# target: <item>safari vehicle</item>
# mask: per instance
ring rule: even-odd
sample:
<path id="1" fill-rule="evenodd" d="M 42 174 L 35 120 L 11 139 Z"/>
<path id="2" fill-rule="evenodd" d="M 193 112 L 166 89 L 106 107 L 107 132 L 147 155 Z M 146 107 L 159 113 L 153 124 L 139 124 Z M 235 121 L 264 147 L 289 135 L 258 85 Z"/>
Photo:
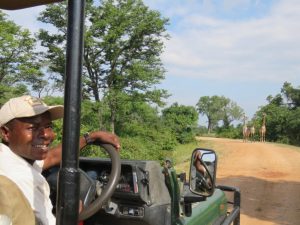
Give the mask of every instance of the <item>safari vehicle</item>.
<path id="1" fill-rule="evenodd" d="M 187 181 L 185 172 L 178 175 L 168 159 L 162 167 L 159 162 L 142 160 L 120 160 L 118 153 L 109 145 L 92 143 L 104 147 L 111 159 L 78 158 L 79 144 L 73 140 L 79 140 L 80 128 L 81 85 L 83 33 L 84 9 L 84 0 L 69 0 L 68 5 L 68 22 L 66 75 L 64 99 L 65 108 L 63 130 L 63 154 L 60 168 L 52 168 L 44 173 L 52 188 L 52 199 L 56 207 L 55 211 L 57 220 L 57 224 L 61 225 L 82 223 L 88 225 L 124 225 L 128 224 L 139 225 L 183 225 L 232 224 L 236 225 L 240 224 L 240 194 L 238 189 L 226 186 L 216 186 L 217 156 L 213 150 L 205 149 L 195 149 L 191 156 L 191 166 Z M 60 1 L 58 0 L 1 0 L 0 9 L 19 9 Z M 197 173 L 194 163 L 195 153 L 201 151 L 201 161 L 205 171 L 203 175 Z M 80 198 L 85 206 L 83 210 L 78 216 L 78 203 Z M 228 201 L 225 192 L 233 192 L 233 201 Z M 58 185 L 55 184 L 58 176 Z"/>
<path id="2" fill-rule="evenodd" d="M 84 220 L 84 225 L 106 224 L 127 225 L 180 225 L 187 224 L 191 225 L 226 224 L 239 224 L 239 190 L 229 187 L 215 187 L 215 183 L 217 162 L 217 156 L 213 150 L 197 148 L 192 152 L 190 169 L 188 181 L 185 173 L 177 174 L 170 161 L 166 160 L 163 165 L 156 161 L 138 160 L 121 160 L 121 172 L 120 176 L 117 180 L 112 196 L 103 202 L 97 202 L 105 190 L 109 186 L 112 163 L 110 159 L 88 158 L 79 158 L 80 184 L 80 198 L 84 204 L 84 208 L 88 210 L 80 214 L 80 220 Z M 45 175 L 50 184 L 51 189 L 53 196 L 52 200 L 55 206 L 57 188 L 56 187 L 56 180 L 58 168 L 53 168 L 49 171 L 46 171 Z M 194 165 L 195 153 L 201 151 L 201 161 L 205 168 L 206 178 L 198 173 Z M 223 191 L 232 191 L 234 194 L 234 202 L 232 211 L 228 213 L 228 201 Z"/>

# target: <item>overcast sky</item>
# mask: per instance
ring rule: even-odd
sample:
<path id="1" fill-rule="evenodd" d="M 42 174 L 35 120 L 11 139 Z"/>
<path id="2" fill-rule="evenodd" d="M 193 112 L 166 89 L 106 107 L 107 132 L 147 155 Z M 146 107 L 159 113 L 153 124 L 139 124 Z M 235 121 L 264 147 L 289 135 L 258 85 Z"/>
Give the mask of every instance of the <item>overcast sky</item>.
<path id="1" fill-rule="evenodd" d="M 166 76 L 160 87 L 167 89 L 172 96 L 168 100 L 168 105 L 177 102 L 181 104 L 195 106 L 201 96 L 222 95 L 234 101 L 244 109 L 249 119 L 265 103 L 268 95 L 277 95 L 285 81 L 289 82 L 295 87 L 300 87 L 300 0 L 294 0 L 167 0 L 144 0 L 145 4 L 151 8 L 160 11 L 162 16 L 170 19 L 170 24 L 167 28 L 171 38 L 166 43 L 166 47 L 162 57 L 164 65 L 167 71 Z M 34 32 L 42 25 L 36 21 L 37 13 L 44 7 L 37 7 L 25 10 L 9 12 L 10 18 L 20 25 L 27 28 Z M 200 122 L 205 123 L 207 119 L 203 117 Z"/>

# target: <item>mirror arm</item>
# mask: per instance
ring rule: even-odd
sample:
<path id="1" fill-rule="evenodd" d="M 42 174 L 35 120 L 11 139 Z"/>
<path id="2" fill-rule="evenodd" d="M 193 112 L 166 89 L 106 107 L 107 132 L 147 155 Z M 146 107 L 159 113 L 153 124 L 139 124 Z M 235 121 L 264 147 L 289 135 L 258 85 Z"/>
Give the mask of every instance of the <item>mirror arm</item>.
<path id="1" fill-rule="evenodd" d="M 198 202 L 207 200 L 205 196 L 200 196 L 191 192 L 189 188 L 189 184 L 184 184 L 183 191 L 183 203 L 186 204 Z"/>
<path id="2" fill-rule="evenodd" d="M 180 181 L 184 183 L 186 183 L 186 173 L 185 172 L 183 173 L 177 174 L 177 179 L 178 177 Z"/>

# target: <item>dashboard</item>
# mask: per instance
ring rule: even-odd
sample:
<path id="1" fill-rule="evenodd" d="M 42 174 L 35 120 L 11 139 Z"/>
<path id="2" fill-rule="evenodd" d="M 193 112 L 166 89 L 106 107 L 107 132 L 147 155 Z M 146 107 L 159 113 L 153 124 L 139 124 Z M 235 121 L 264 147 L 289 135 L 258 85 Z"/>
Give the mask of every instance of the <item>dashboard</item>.
<path id="1" fill-rule="evenodd" d="M 129 225 L 160 225 L 164 220 L 163 224 L 167 225 L 170 224 L 170 213 L 171 197 L 165 182 L 165 178 L 162 172 L 162 169 L 159 163 L 155 161 L 137 160 L 121 160 L 121 171 L 120 178 L 115 191 L 110 200 L 105 207 L 86 221 L 85 222 L 86 225 L 93 224 L 98 224 L 98 220 L 103 225 L 116 224 Z M 89 180 L 93 180 L 101 191 L 109 181 L 109 176 L 111 169 L 111 163 L 110 159 L 89 158 L 80 157 L 79 164 L 80 169 L 84 171 Z M 45 174 L 44 174 L 49 184 L 51 192 L 50 197 L 55 207 L 56 196 L 57 174 L 59 168 L 53 168 Z M 82 178 L 81 180 L 81 187 L 82 185 Z M 101 193 L 97 193 L 99 196 Z"/>
<path id="2" fill-rule="evenodd" d="M 137 181 L 137 174 L 130 165 L 122 165 L 121 167 L 121 171 L 120 178 L 115 191 L 118 193 L 134 194 L 138 194 L 139 192 Z M 94 163 L 81 161 L 80 166 L 80 168 L 84 170 L 88 175 L 92 174 L 91 178 L 96 180 L 100 182 L 103 187 L 105 187 L 109 181 L 109 177 L 111 170 L 110 164 L 106 163 L 108 162 L 101 163 L 101 166 L 92 164 Z"/>

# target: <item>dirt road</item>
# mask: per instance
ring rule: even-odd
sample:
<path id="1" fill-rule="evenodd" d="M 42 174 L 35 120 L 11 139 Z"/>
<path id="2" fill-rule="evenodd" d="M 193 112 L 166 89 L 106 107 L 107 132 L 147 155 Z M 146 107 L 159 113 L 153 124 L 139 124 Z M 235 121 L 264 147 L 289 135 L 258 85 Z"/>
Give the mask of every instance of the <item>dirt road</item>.
<path id="1" fill-rule="evenodd" d="M 217 184 L 232 185 L 240 188 L 242 197 L 241 210 L 241 225 L 300 225 L 300 148 L 286 146 L 269 143 L 261 143 L 257 142 L 251 143 L 243 143 L 242 140 L 237 140 L 200 137 L 202 147 L 207 147 L 214 148 L 217 152 L 219 156 L 217 175 Z"/>

